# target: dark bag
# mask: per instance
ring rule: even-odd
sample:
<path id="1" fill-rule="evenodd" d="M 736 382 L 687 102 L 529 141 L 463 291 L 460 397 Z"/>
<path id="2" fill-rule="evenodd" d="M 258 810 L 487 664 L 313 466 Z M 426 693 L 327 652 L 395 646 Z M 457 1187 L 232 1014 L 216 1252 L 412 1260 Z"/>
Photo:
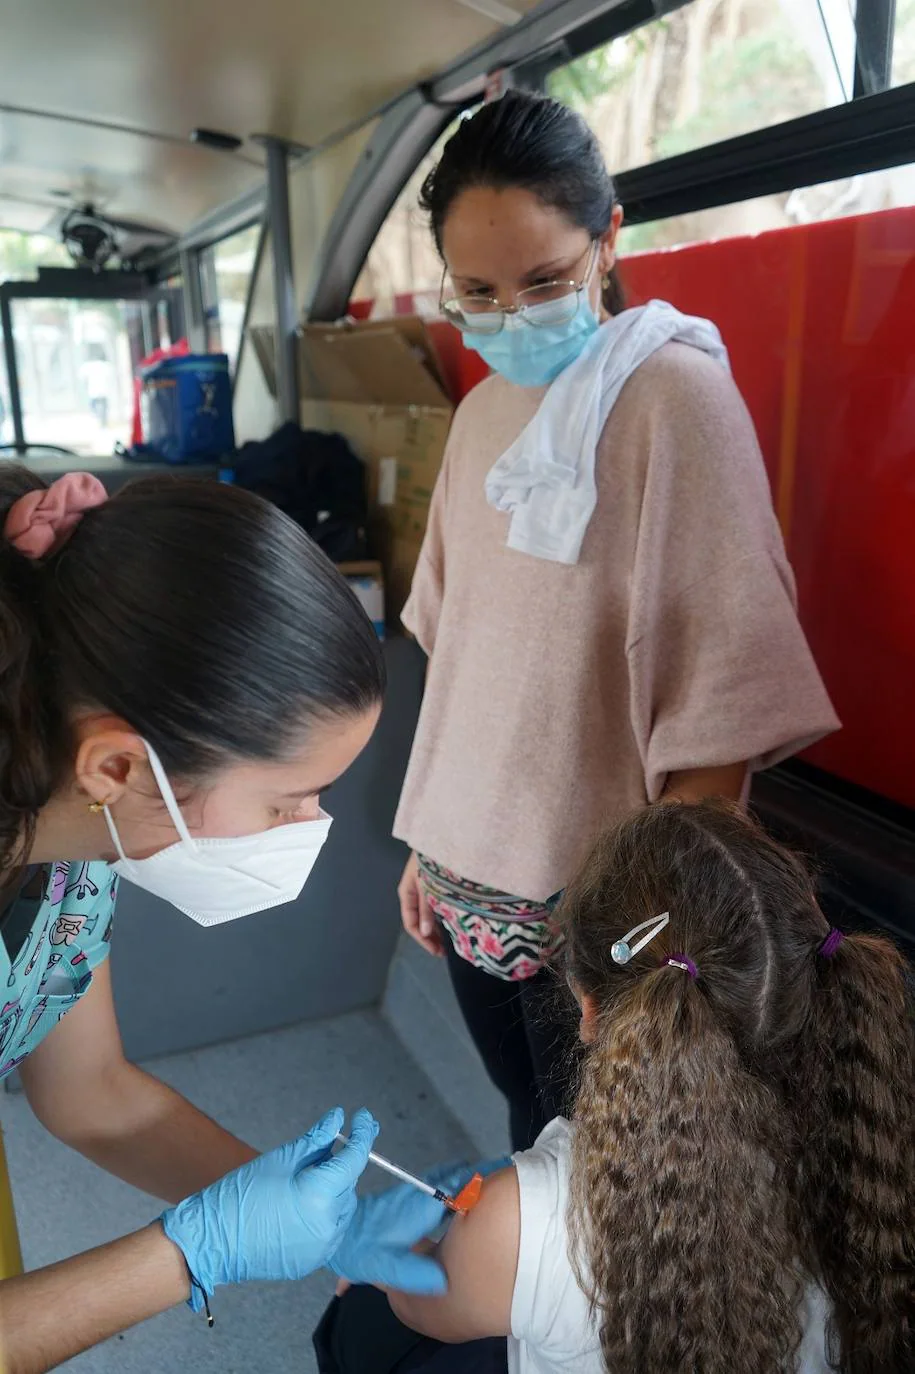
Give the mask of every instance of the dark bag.
<path id="1" fill-rule="evenodd" d="M 339 563 L 361 561 L 367 557 L 366 528 L 368 511 L 365 467 L 342 435 L 302 429 L 295 423 L 287 422 L 264 442 L 247 442 L 238 453 L 234 464 L 235 484 L 270 500 L 306 530 L 332 560 Z"/>
<path id="2" fill-rule="evenodd" d="M 352 1286 L 342 1298 L 332 1299 L 312 1337 L 320 1374 L 507 1374 L 507 1343 L 505 1337 L 484 1339 L 456 1345 L 446 1345 L 415 1333 L 401 1323 L 391 1310 L 384 1295 L 372 1287 Z"/>

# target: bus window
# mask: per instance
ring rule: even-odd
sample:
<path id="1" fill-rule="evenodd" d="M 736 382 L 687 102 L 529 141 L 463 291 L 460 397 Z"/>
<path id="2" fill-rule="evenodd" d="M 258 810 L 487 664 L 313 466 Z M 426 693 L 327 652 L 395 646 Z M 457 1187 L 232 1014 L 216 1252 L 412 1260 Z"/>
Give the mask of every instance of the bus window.
<path id="1" fill-rule="evenodd" d="M 0 447 L 14 442 L 13 425 L 9 396 L 9 390 L 7 377 L 5 352 L 3 345 L 2 333 L 0 333 Z"/>
<path id="2" fill-rule="evenodd" d="M 357 309 L 380 317 L 415 311 L 425 314 L 437 314 L 442 275 L 442 266 L 434 247 L 429 229 L 418 203 L 421 184 L 440 156 L 444 144 L 458 126 L 456 119 L 442 135 L 407 182 L 375 239 L 353 292 L 353 301 Z"/>
<path id="3" fill-rule="evenodd" d="M 852 0 L 697 0 L 680 10 L 645 25 L 554 70 L 547 78 L 548 93 L 581 111 L 600 139 L 609 165 L 617 173 L 846 102 L 852 96 L 855 52 Z"/>
<path id="4" fill-rule="evenodd" d="M 770 230 L 881 210 L 915 205 L 915 163 L 780 193 L 715 207 L 648 223 L 622 227 L 619 250 L 624 254 L 761 233 Z"/>
<path id="5" fill-rule="evenodd" d="M 227 353 L 233 372 L 238 360 L 245 307 L 251 276 L 254 268 L 261 229 L 258 222 L 210 246 L 200 254 L 201 285 L 206 325 L 206 343 L 208 352 L 222 352 Z"/>
<path id="6" fill-rule="evenodd" d="M 892 84 L 896 86 L 915 81 L 915 0 L 898 0 L 895 17 L 892 75 Z"/>
<path id="7" fill-rule="evenodd" d="M 13 333 L 16 345 L 25 437 L 30 445 L 56 445 L 86 456 L 110 452 L 116 442 L 130 443 L 133 400 L 133 367 L 144 352 L 143 306 L 137 302 L 48 298 L 13 299 L 12 306 Z"/>
<path id="8" fill-rule="evenodd" d="M 40 267 L 70 267 L 73 263 L 61 242 L 45 235 L 0 228 L 0 281 L 29 279 L 35 277 Z"/>
<path id="9" fill-rule="evenodd" d="M 11 317 L 17 356 L 24 431 L 28 443 L 57 445 L 86 456 L 111 451 L 115 442 L 129 443 L 133 392 L 133 367 L 145 351 L 146 327 L 142 303 L 111 300 L 86 300 L 51 297 L 26 297 L 11 301 Z M 27 281 L 35 279 L 42 268 L 73 267 L 69 255 L 61 242 L 46 235 L 5 230 L 0 231 L 0 281 Z M 0 358 L 0 444 L 11 444 L 14 438 L 5 357 Z"/>
<path id="10" fill-rule="evenodd" d="M 856 0 L 696 0 L 685 7 L 553 70 L 546 79 L 550 94 L 581 111 L 599 135 L 611 169 L 623 172 L 767 128 L 851 100 L 854 90 Z M 915 204 L 915 168 L 897 167 L 820 185 L 795 189 L 624 228 L 619 245 L 624 254 L 750 234 L 848 215 Z M 895 45 L 897 72 L 915 71 L 915 0 L 904 0 L 898 18 Z"/>

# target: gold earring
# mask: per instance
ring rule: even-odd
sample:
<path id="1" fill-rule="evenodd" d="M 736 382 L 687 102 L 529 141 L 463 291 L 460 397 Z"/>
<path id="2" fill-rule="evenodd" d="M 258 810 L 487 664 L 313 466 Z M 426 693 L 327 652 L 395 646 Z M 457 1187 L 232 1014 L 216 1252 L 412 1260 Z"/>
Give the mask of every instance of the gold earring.
<path id="1" fill-rule="evenodd" d="M 89 804 L 88 809 L 92 814 L 99 814 L 103 812 L 108 805 L 108 800 L 100 802 L 93 802 Z"/>

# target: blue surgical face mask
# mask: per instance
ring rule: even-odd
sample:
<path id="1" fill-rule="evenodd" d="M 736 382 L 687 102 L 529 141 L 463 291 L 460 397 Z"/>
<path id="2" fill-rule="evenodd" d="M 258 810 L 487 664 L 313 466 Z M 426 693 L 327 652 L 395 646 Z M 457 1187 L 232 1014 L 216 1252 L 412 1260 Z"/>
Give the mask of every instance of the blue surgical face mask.
<path id="1" fill-rule="evenodd" d="M 549 384 L 580 355 L 588 341 L 600 326 L 586 290 L 580 290 L 576 315 L 560 324 L 550 324 L 550 317 L 556 315 L 558 302 L 545 302 L 525 308 L 525 318 L 517 314 L 506 314 L 502 329 L 494 334 L 465 330 L 463 334 L 464 345 L 477 352 L 492 369 L 514 384 L 523 387 L 537 387 Z"/>

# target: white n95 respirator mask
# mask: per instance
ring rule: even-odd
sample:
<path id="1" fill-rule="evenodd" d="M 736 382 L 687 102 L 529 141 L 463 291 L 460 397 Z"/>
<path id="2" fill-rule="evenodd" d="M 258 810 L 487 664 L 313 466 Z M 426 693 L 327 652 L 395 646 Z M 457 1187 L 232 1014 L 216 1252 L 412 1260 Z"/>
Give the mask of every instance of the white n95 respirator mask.
<path id="1" fill-rule="evenodd" d="M 230 838 L 195 838 L 189 833 L 166 773 L 154 749 L 144 741 L 152 772 L 180 840 L 146 859 L 129 859 L 125 853 L 109 807 L 103 808 L 108 828 L 120 859 L 112 866 L 116 872 L 143 889 L 167 901 L 201 925 L 212 926 L 293 901 L 300 894 L 327 837 L 332 819 L 322 811 L 318 819 L 278 826 L 250 836 Z"/>

